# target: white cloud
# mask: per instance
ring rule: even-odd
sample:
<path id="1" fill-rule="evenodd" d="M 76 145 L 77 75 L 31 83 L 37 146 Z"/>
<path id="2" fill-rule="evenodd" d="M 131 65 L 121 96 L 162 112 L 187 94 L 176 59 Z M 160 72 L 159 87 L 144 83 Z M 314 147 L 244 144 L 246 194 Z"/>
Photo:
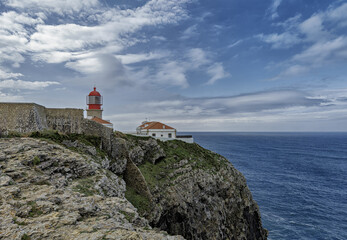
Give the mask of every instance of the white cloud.
<path id="1" fill-rule="evenodd" d="M 243 40 L 239 40 L 227 46 L 228 48 L 232 48 L 238 45 L 243 42 Z"/>
<path id="2" fill-rule="evenodd" d="M 181 131 L 217 130 L 224 131 L 256 131 L 263 130 L 280 131 L 289 130 L 293 131 L 306 130 L 319 130 L 313 126 L 321 127 L 323 124 L 319 121 L 325 121 L 336 122 L 343 118 L 346 123 L 345 117 L 347 113 L 347 90 L 338 89 L 340 90 L 319 90 L 312 94 L 294 90 L 288 90 L 268 91 L 245 94 L 237 96 L 202 98 L 185 98 L 179 97 L 139 103 L 134 106 L 126 106 L 132 109 L 131 113 L 120 113 L 108 117 L 115 122 L 122 130 L 134 130 L 136 127 L 144 118 L 149 117 L 153 120 L 163 121 Z M 336 129 L 334 125 L 326 130 Z"/>
<path id="3" fill-rule="evenodd" d="M 20 73 L 15 73 L 7 72 L 6 70 L 0 69 L 0 79 L 4 79 L 15 78 L 22 76 L 24 76 Z"/>
<path id="4" fill-rule="evenodd" d="M 26 60 L 23 55 L 26 51 L 26 45 L 30 36 L 30 31 L 33 30 L 36 25 L 43 22 L 40 18 L 33 18 L 28 15 L 24 13 L 20 14 L 13 11 L 5 12 L 0 15 L 0 52 L 1 56 L 0 60 L 0 64 L 6 62 L 12 63 L 13 67 L 20 67 L 18 66 Z"/>
<path id="5" fill-rule="evenodd" d="M 145 61 L 153 60 L 157 59 L 161 59 L 166 57 L 170 54 L 169 53 L 165 51 L 160 51 L 162 52 L 155 52 L 134 54 L 118 55 L 115 56 L 121 60 L 123 64 L 130 64 L 137 63 Z"/>
<path id="6" fill-rule="evenodd" d="M 318 42 L 313 45 L 301 53 L 294 56 L 292 60 L 310 64 L 311 65 L 316 66 L 320 66 L 328 61 L 335 60 L 337 60 L 340 51 L 346 51 L 347 49 L 347 36 L 343 36 L 327 41 Z"/>
<path id="7" fill-rule="evenodd" d="M 22 90 L 24 89 L 29 90 L 39 90 L 48 87 L 52 85 L 57 85 L 61 84 L 57 82 L 52 82 L 48 81 L 44 82 L 36 81 L 31 81 L 13 80 L 2 80 L 4 81 L 0 81 L 0 89 Z"/>
<path id="8" fill-rule="evenodd" d="M 208 53 L 206 53 L 203 49 L 199 48 L 195 48 L 188 50 L 187 55 L 189 62 L 189 67 L 192 67 L 197 68 L 203 65 L 209 64 L 211 61 L 212 60 L 208 59 Z"/>
<path id="9" fill-rule="evenodd" d="M 185 30 L 184 31 L 181 37 L 179 38 L 182 40 L 190 39 L 191 38 L 197 35 L 198 34 L 197 31 L 197 25 L 196 24 L 189 27 Z"/>
<path id="10" fill-rule="evenodd" d="M 162 85 L 178 86 L 183 88 L 187 88 L 189 85 L 187 80 L 185 74 L 186 69 L 176 62 L 172 61 L 173 62 L 169 62 L 162 64 L 159 70 L 156 75 L 156 80 L 155 78 L 156 83 L 160 83 Z"/>
<path id="11" fill-rule="evenodd" d="M 272 4 L 268 10 L 269 14 L 271 18 L 271 19 L 275 19 L 279 17 L 278 11 L 277 13 L 278 8 L 282 2 L 282 0 L 273 0 Z"/>
<path id="12" fill-rule="evenodd" d="M 230 74 L 224 70 L 222 63 L 215 63 L 207 69 L 207 72 L 211 77 L 206 84 L 209 85 L 211 85 L 215 83 L 216 81 L 230 76 Z"/>
<path id="13" fill-rule="evenodd" d="M 347 18 L 344 10 L 347 9 L 347 3 L 338 6 L 332 5 L 325 11 L 313 14 L 311 17 L 300 22 L 301 16 L 297 15 L 281 23 L 274 24 L 277 26 L 283 27 L 285 31 L 281 33 L 275 33 L 266 35 L 262 34 L 257 35 L 258 38 L 267 43 L 271 44 L 273 49 L 280 48 L 290 47 L 299 43 L 303 43 L 307 44 L 302 51 L 293 55 L 290 59 L 278 64 L 281 67 L 287 67 L 271 80 L 280 79 L 286 77 L 291 77 L 305 73 L 314 68 L 320 67 L 326 64 L 345 60 L 347 57 L 347 35 L 343 32 L 336 31 L 338 27 L 344 26 L 345 22 L 347 23 Z"/>
<path id="14" fill-rule="evenodd" d="M 288 48 L 301 42 L 303 41 L 301 40 L 297 34 L 289 32 L 285 32 L 281 34 L 275 33 L 267 35 L 261 34 L 257 35 L 258 38 L 267 43 L 272 44 L 272 48 L 276 49 L 283 48 Z"/>
<path id="15" fill-rule="evenodd" d="M 347 9 L 347 3 L 345 3 L 340 6 L 336 8 L 332 8 L 327 11 L 326 16 L 327 19 L 331 21 L 335 22 L 341 27 L 346 27 L 347 25 L 347 13 L 346 15 Z"/>
<path id="16" fill-rule="evenodd" d="M 94 7 L 98 6 L 99 4 L 98 0 L 4 0 L 4 4 L 11 7 L 20 9 L 33 11 L 37 12 L 40 11 L 53 12 L 57 13 L 61 15 L 68 14 L 73 14 L 74 12 L 78 12 L 82 10 L 88 9 L 92 9 Z"/>
<path id="17" fill-rule="evenodd" d="M 301 32 L 306 35 L 306 40 L 314 42 L 318 41 L 322 41 L 328 37 L 329 36 L 328 32 L 325 31 L 323 25 L 323 16 L 318 14 L 312 16 L 308 19 L 301 23 L 298 27 Z"/>
<path id="18" fill-rule="evenodd" d="M 4 93 L 0 91 L 0 102 L 13 102 L 22 101 L 24 99 L 23 96 L 18 95 L 14 95 L 6 93 Z"/>

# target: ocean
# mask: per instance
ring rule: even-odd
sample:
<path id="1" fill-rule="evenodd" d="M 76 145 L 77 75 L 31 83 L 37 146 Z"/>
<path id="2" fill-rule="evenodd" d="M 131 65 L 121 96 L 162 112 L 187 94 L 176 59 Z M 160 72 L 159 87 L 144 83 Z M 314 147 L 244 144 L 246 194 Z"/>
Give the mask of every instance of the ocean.
<path id="1" fill-rule="evenodd" d="M 210 133 L 194 133 L 183 133 L 193 135 L 195 142 L 204 147 L 225 156 L 237 169 L 243 173 L 254 198 L 258 204 L 261 212 L 263 226 L 269 231 L 269 239 L 273 240 L 316 239 L 330 239 L 347 240 L 347 133 Z"/>

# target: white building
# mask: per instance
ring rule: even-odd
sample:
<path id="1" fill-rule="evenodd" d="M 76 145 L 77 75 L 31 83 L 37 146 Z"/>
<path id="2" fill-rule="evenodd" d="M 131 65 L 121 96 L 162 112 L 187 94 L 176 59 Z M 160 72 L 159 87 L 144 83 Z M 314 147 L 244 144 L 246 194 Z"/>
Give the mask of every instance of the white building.
<path id="1" fill-rule="evenodd" d="M 141 123 L 143 124 L 136 128 L 137 134 L 138 135 L 144 135 L 151 136 L 157 138 L 165 138 L 172 139 L 176 138 L 176 129 L 173 128 L 165 124 L 158 122 L 148 122 L 146 121 Z"/>
<path id="2" fill-rule="evenodd" d="M 177 139 L 188 143 L 193 143 L 194 141 L 192 136 L 177 136 L 177 132 L 176 129 L 165 124 L 158 122 L 151 122 L 144 121 L 141 125 L 137 127 L 136 131 L 136 135 L 142 135 L 149 136 L 160 139 L 160 140 L 165 141 Z"/>

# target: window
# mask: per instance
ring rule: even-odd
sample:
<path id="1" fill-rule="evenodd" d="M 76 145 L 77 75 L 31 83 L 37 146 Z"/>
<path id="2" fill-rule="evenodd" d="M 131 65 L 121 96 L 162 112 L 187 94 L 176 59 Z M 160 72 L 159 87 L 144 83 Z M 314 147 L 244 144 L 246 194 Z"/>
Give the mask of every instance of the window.
<path id="1" fill-rule="evenodd" d="M 154 137 L 157 135 L 154 133 L 151 135 Z"/>
<path id="2" fill-rule="evenodd" d="M 168 136 L 168 138 L 172 138 L 172 133 L 169 133 Z"/>

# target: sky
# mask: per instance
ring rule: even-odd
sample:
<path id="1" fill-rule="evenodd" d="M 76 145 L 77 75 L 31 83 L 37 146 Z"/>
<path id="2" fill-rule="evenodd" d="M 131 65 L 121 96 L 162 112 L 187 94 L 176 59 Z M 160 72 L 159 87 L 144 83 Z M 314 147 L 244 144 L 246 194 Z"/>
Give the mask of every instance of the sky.
<path id="1" fill-rule="evenodd" d="M 111 121 L 117 131 L 134 131 L 143 120 L 160 121 L 182 131 L 347 131 L 347 0 L 173 0 L 0 0 L 0 102 L 34 102 L 48 107 L 71 108 L 86 108 L 86 96 L 95 86 L 104 97 L 103 118 Z"/>

